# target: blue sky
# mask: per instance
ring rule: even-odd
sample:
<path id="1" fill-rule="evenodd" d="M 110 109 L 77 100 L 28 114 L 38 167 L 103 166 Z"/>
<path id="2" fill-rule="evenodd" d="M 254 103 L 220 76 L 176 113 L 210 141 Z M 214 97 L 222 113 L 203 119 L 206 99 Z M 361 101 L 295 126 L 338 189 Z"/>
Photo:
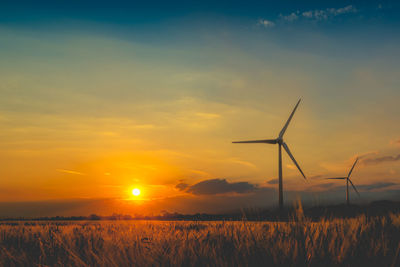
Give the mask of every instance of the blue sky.
<path id="1" fill-rule="evenodd" d="M 329 26 L 333 28 L 339 28 L 345 26 L 350 29 L 361 25 L 368 26 L 396 27 L 399 22 L 399 8 L 400 4 L 396 1 L 245 1 L 200 1 L 196 2 L 186 1 L 154 1 L 148 2 L 126 1 L 21 1 L 2 1 L 2 6 L 0 20 L 3 24 L 32 26 L 36 24 L 44 26 L 49 24 L 75 20 L 108 24 L 118 28 L 133 26 L 156 25 L 161 28 L 167 24 L 180 19 L 201 18 L 206 23 L 215 19 L 220 21 L 229 20 L 249 22 L 253 20 L 264 19 L 276 23 L 280 20 L 283 25 L 285 20 L 296 21 L 297 24 L 319 20 L 322 28 Z M 324 18 L 321 12 L 319 18 L 306 16 L 309 11 L 325 12 L 328 17 Z M 339 10 L 351 6 L 352 10 Z M 292 14 L 298 15 L 298 20 Z"/>
<path id="2" fill-rule="evenodd" d="M 58 16 L 81 18 L 92 18 L 101 21 L 115 22 L 116 21 L 136 21 L 138 15 L 142 14 L 149 21 L 154 21 L 155 18 L 163 19 L 197 13 L 212 13 L 235 17 L 246 17 L 251 18 L 263 16 L 268 16 L 269 19 L 274 19 L 280 14 L 286 14 L 298 10 L 302 11 L 313 10 L 322 10 L 328 8 L 340 8 L 345 6 L 352 5 L 367 12 L 367 14 L 373 16 L 373 11 L 379 9 L 384 10 L 386 14 L 394 15 L 396 13 L 393 9 L 397 8 L 399 4 L 395 1 L 289 1 L 246 1 L 246 4 L 241 1 L 154 1 L 149 2 L 137 1 L 59 1 L 3 1 L 3 11 L 7 11 L 7 14 L 12 15 L 8 12 L 14 12 L 14 19 L 9 20 L 16 21 L 15 15 L 19 13 L 21 17 L 30 14 L 30 17 L 46 19 Z M 387 18 L 391 21 L 395 16 Z"/>
<path id="3" fill-rule="evenodd" d="M 277 176 L 276 148 L 261 146 L 233 146 L 231 140 L 273 138 L 279 131 L 294 104 L 301 96 L 303 100 L 288 131 L 288 141 L 295 156 L 310 180 L 304 182 L 288 158 L 284 158 L 284 185 L 292 197 L 305 191 L 305 199 L 323 200 L 329 190 L 329 201 L 342 202 L 342 187 L 317 178 L 345 173 L 357 155 L 363 158 L 353 180 L 364 190 L 364 201 L 385 197 L 392 198 L 400 188 L 399 147 L 400 133 L 398 104 L 400 96 L 399 3 L 392 1 L 281 1 L 169 2 L 138 3 L 125 1 L 92 1 L 3 1 L 0 11 L 0 91 L 3 96 L 0 100 L 1 153 L 0 158 L 6 167 L 0 180 L 0 201 L 42 201 L 68 199 L 124 199 L 134 185 L 142 187 L 144 202 L 155 211 L 163 209 L 189 212 L 213 210 L 213 201 L 221 199 L 221 209 L 229 208 L 234 197 L 235 207 L 249 203 L 254 206 L 273 205 L 276 185 L 272 182 Z M 198 184 L 205 185 L 217 183 L 227 187 L 220 194 L 204 196 L 176 187 L 179 183 L 194 189 Z M 248 193 L 229 192 L 237 183 L 258 190 Z M 181 199 L 194 202 L 187 207 L 180 206 Z"/>
<path id="4" fill-rule="evenodd" d="M 108 35 L 118 38 L 151 44 L 176 45 L 195 42 L 208 42 L 204 39 L 206 34 L 220 34 L 224 33 L 239 45 L 251 46 L 256 44 L 239 39 L 252 38 L 257 34 L 290 49 L 304 50 L 337 55 L 355 56 L 361 53 L 367 54 L 381 47 L 382 42 L 397 42 L 400 4 L 395 1 L 250 1 L 245 3 L 241 1 L 201 1 L 197 2 L 183 1 L 152 1 L 151 3 L 130 1 L 3 1 L 0 13 L 0 25 L 4 27 L 20 28 L 28 30 L 32 34 L 40 34 L 44 32 L 61 34 L 73 31 Z M 318 41 L 312 34 L 323 36 Z"/>

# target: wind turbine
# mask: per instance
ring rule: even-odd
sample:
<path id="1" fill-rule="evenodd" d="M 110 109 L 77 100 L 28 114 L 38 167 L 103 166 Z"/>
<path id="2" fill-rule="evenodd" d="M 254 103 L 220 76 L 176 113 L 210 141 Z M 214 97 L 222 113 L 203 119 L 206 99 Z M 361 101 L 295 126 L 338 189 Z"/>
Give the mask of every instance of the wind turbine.
<path id="1" fill-rule="evenodd" d="M 290 151 L 288 145 L 284 142 L 283 137 L 292 118 L 301 100 L 300 98 L 297 103 L 289 117 L 286 123 L 280 132 L 278 137 L 275 139 L 258 140 L 244 141 L 236 141 L 231 143 L 255 143 L 274 144 L 278 144 L 279 152 L 279 203 L 279 207 L 282 211 L 283 205 L 283 193 L 282 170 L 282 151 L 281 147 L 284 146 L 283 147 L 304 178 L 305 179 L 307 178 L 306 177 Z"/>
<path id="2" fill-rule="evenodd" d="M 346 180 L 346 202 L 348 206 L 350 204 L 349 197 L 349 181 L 355 191 L 358 195 L 359 197 L 360 195 L 358 191 L 355 186 L 350 179 L 350 177 L 356 164 L 357 163 L 359 158 L 357 158 L 349 172 L 347 176 L 347 177 L 328 178 L 325 179 L 331 179 Z"/>

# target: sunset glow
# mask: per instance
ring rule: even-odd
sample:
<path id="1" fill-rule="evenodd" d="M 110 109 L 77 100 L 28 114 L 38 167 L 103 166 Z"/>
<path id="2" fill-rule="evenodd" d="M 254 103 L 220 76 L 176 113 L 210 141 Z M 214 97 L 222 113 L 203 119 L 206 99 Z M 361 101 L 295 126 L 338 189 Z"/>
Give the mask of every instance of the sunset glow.
<path id="1" fill-rule="evenodd" d="M 400 1 L 390 0 L 309 0 L 188 1 L 64 0 L 1 0 L 0 12 L 0 266 L 175 266 L 309 266 L 400 266 Z"/>
<path id="2" fill-rule="evenodd" d="M 40 4 L 19 5 L 9 0 L 0 8 L 0 121 L 1 203 L 16 203 L 21 209 L 5 204 L 1 214 L 13 214 L 22 209 L 22 214 L 51 215 L 65 212 L 73 215 L 125 213 L 158 213 L 162 211 L 192 213 L 228 211 L 241 207 L 269 207 L 277 205 L 278 151 L 275 145 L 233 145 L 232 141 L 276 138 L 297 101 L 301 98 L 301 103 L 285 135 L 285 141 L 307 177 L 305 181 L 285 151 L 282 166 L 286 204 L 300 198 L 307 204 L 339 203 L 343 201 L 343 184 L 322 178 L 344 175 L 350 169 L 356 158 L 361 157 L 351 178 L 360 190 L 361 199 L 351 196 L 354 203 L 382 199 L 393 199 L 400 195 L 400 127 L 399 118 L 400 32 L 399 4 L 380 5 L 334 1 L 285 2 L 279 1 L 234 2 L 202 1 L 196 4 L 162 2 L 152 5 L 135 1 L 107 4 L 102 1 L 95 5 L 70 5 L 68 1 L 50 1 Z"/>

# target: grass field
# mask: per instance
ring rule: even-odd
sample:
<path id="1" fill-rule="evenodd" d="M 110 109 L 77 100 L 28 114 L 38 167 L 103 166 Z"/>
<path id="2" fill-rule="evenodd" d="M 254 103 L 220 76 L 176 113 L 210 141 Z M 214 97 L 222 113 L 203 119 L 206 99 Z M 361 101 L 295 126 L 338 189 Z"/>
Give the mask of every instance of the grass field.
<path id="1" fill-rule="evenodd" d="M 7 266 L 400 266 L 400 215 L 392 214 L 388 216 L 368 218 L 364 216 L 348 219 L 324 219 L 314 222 L 300 216 L 289 222 L 222 222 L 140 221 L 62 222 L 0 222 L 0 266 Z"/>

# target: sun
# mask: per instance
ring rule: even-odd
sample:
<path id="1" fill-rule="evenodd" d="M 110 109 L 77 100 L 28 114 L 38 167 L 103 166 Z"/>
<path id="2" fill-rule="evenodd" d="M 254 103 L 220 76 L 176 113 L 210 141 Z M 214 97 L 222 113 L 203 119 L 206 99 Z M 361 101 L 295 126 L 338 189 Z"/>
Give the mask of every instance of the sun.
<path id="1" fill-rule="evenodd" d="M 132 194 L 135 196 L 139 196 L 141 192 L 140 191 L 138 188 L 134 188 L 132 191 Z"/>

